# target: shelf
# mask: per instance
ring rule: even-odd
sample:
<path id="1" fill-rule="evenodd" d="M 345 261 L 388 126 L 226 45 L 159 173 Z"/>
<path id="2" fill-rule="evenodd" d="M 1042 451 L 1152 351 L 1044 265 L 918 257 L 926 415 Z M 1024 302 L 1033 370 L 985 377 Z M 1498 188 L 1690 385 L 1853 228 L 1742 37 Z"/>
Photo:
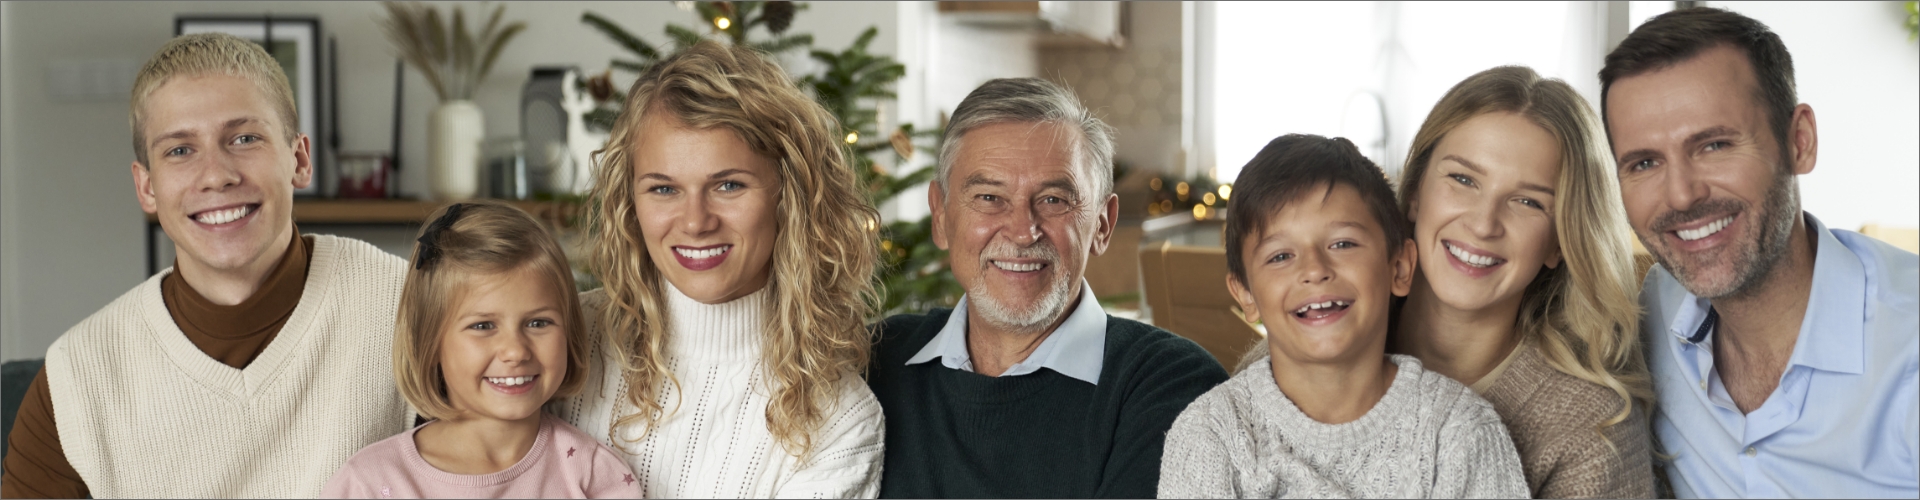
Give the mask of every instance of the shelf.
<path id="1" fill-rule="evenodd" d="M 294 222 L 302 224 L 384 224 L 415 225 L 424 223 L 427 216 L 447 202 L 408 200 L 295 199 L 293 207 Z M 564 222 L 578 209 L 578 204 L 565 202 L 496 200 L 521 208 L 538 219 L 554 222 Z M 153 214 L 146 214 L 146 219 L 149 223 L 158 222 Z"/>

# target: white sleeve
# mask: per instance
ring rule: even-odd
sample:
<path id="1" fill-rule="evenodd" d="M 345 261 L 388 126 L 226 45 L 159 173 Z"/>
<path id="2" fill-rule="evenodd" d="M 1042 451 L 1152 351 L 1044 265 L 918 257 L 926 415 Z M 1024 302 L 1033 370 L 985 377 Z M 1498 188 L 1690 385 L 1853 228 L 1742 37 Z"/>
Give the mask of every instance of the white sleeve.
<path id="1" fill-rule="evenodd" d="M 815 446 L 812 452 L 789 479 L 777 487 L 774 496 L 778 498 L 878 498 L 884 454 L 885 423 L 882 409 L 872 392 L 858 377 L 852 377 L 845 389 L 835 411 L 813 435 Z"/>

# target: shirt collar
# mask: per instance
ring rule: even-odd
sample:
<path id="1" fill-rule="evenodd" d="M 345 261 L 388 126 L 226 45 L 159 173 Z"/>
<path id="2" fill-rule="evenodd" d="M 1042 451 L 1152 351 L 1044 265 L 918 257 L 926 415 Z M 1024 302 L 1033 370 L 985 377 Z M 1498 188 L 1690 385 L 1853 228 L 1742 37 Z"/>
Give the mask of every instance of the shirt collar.
<path id="1" fill-rule="evenodd" d="M 1864 325 L 1866 282 L 1864 267 L 1855 253 L 1841 242 L 1814 216 L 1803 213 L 1808 231 L 1817 237 L 1815 268 L 1806 311 L 1795 346 L 1788 363 L 1831 372 L 1862 373 L 1864 366 Z M 1669 327 L 1670 334 L 1694 342 L 1701 341 L 1696 336 L 1710 316 L 1710 301 L 1687 292 Z"/>
<path id="2" fill-rule="evenodd" d="M 1024 360 L 1010 367 L 1001 376 L 1017 376 L 1030 374 L 1045 368 L 1096 386 L 1104 362 L 1107 318 L 1089 285 L 1083 280 L 1078 304 L 1061 325 L 1056 329 Z M 908 366 L 940 358 L 943 365 L 951 369 L 973 372 L 966 341 L 969 300 L 963 296 L 943 327 L 928 344 L 907 361 Z"/>

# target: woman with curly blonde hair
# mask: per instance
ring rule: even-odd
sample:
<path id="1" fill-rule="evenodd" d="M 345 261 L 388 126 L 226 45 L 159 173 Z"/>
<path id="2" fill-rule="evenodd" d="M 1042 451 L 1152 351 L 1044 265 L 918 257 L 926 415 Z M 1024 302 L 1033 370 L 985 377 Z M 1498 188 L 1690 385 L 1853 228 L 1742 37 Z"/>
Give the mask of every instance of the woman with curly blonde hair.
<path id="1" fill-rule="evenodd" d="M 1654 494 L 1647 419 L 1651 388 L 1637 338 L 1639 312 L 1628 226 L 1610 156 L 1594 111 L 1569 85 L 1516 65 L 1483 70 L 1458 84 L 1439 100 L 1416 135 L 1400 180 L 1400 205 L 1412 222 L 1420 269 L 1397 319 L 1389 350 L 1418 357 L 1426 367 L 1467 385 L 1492 404 L 1510 432 L 1534 498 L 1645 498 Z"/>
<path id="2" fill-rule="evenodd" d="M 777 65 L 750 49 L 703 42 L 656 64 L 635 82 L 600 157 L 593 190 L 591 264 L 605 287 L 582 294 L 596 363 L 583 394 L 552 405 L 563 418 L 612 446 L 628 461 L 649 497 L 872 497 L 877 494 L 885 423 L 880 407 L 863 380 L 871 339 L 864 323 L 877 303 L 870 279 L 877 259 L 876 238 L 868 229 L 879 217 L 860 191 L 839 143 L 840 127 L 830 114 L 800 91 Z"/>

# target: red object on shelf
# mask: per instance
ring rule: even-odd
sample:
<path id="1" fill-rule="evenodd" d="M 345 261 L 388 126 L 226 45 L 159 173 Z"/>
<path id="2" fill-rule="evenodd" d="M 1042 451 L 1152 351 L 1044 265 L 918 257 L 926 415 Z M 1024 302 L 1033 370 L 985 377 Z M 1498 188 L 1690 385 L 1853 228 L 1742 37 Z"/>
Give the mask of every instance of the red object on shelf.
<path id="1" fill-rule="evenodd" d="M 337 197 L 359 199 L 382 199 L 390 197 L 393 177 L 391 160 L 388 156 L 380 154 L 342 154 L 340 160 L 340 173 Z"/>

